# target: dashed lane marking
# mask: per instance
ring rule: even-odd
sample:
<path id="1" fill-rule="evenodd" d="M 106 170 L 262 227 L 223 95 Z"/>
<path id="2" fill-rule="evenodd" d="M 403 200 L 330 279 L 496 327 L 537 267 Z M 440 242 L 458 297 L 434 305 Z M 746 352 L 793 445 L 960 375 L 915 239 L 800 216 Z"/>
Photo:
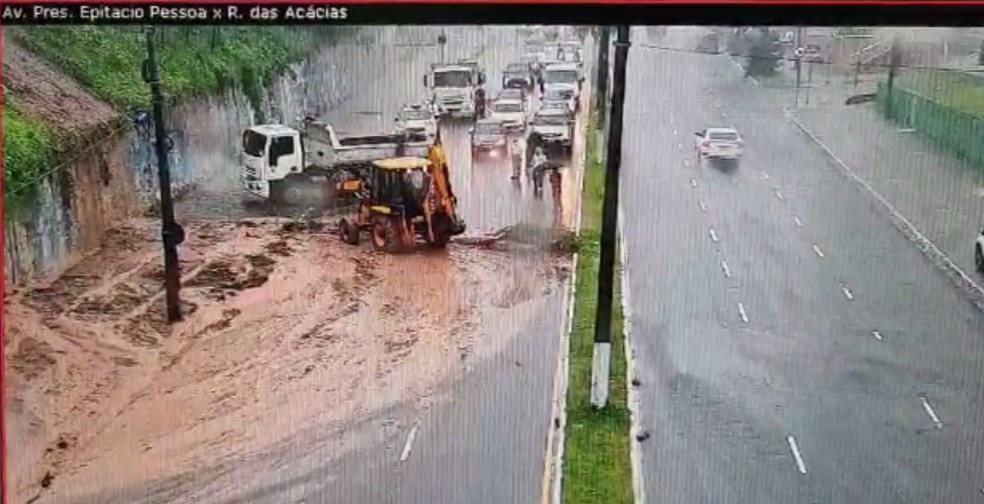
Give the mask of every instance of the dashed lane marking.
<path id="1" fill-rule="evenodd" d="M 798 469 L 801 474 L 807 474 L 807 470 L 806 466 L 795 439 L 793 436 L 788 436 L 787 441 L 789 445 L 794 458 Z"/>
<path id="2" fill-rule="evenodd" d="M 714 229 L 710 227 L 709 231 L 709 235 L 712 241 L 715 242 L 719 242 L 718 237 Z"/>
<path id="3" fill-rule="evenodd" d="M 942 429 L 943 425 L 940 419 L 930 404 L 925 396 L 920 397 L 924 409 L 934 424 L 935 428 Z"/>
<path id="4" fill-rule="evenodd" d="M 803 224 L 801 220 L 797 216 L 793 216 L 793 219 L 797 227 L 803 227 Z"/>
<path id="5" fill-rule="evenodd" d="M 696 188 L 698 184 L 697 180 L 693 178 L 691 179 L 690 180 L 691 186 Z"/>
<path id="6" fill-rule="evenodd" d="M 812 247 L 813 250 L 819 258 L 825 258 L 824 254 L 816 244 L 813 244 Z"/>
<path id="7" fill-rule="evenodd" d="M 778 190 L 774 191 L 775 196 L 780 200 L 784 200 L 784 197 L 782 193 Z"/>
<path id="8" fill-rule="evenodd" d="M 726 261 L 727 260 L 721 260 L 721 266 L 723 271 L 726 278 L 731 278 L 732 274 L 730 269 Z"/>
<path id="9" fill-rule="evenodd" d="M 876 330 L 877 331 L 872 331 L 872 336 L 876 339 L 880 341 L 883 340 L 883 337 L 880 332 Z"/>
<path id="10" fill-rule="evenodd" d="M 684 166 L 686 167 L 690 167 L 690 161 L 688 159 L 684 159 L 683 162 Z"/>
<path id="11" fill-rule="evenodd" d="M 702 201 L 698 200 L 699 208 L 700 206 L 701 211 L 706 211 L 707 207 L 705 203 Z"/>
<path id="12" fill-rule="evenodd" d="M 737 306 L 738 308 L 739 314 L 741 318 L 744 323 L 748 323 L 749 321 L 744 305 L 740 302 L 739 302 Z"/>
<path id="13" fill-rule="evenodd" d="M 841 289 L 843 293 L 848 300 L 852 300 L 855 298 L 854 297 L 851 291 L 846 287 L 842 286 Z"/>
<path id="14" fill-rule="evenodd" d="M 416 435 L 419 427 L 419 423 L 415 423 L 408 435 L 407 439 L 400 457 L 400 462 L 404 462 L 409 458 Z"/>

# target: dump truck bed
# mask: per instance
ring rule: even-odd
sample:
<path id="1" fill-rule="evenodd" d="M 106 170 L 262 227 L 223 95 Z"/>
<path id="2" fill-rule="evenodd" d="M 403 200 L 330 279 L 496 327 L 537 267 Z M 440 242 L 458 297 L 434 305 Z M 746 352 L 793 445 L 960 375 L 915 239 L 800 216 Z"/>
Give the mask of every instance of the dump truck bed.
<path id="1" fill-rule="evenodd" d="M 348 164 L 360 164 L 388 158 L 409 156 L 426 158 L 431 142 L 425 135 L 404 133 L 359 135 L 338 135 L 331 125 L 316 121 L 306 121 L 302 130 L 306 153 L 311 165 L 326 167 Z"/>

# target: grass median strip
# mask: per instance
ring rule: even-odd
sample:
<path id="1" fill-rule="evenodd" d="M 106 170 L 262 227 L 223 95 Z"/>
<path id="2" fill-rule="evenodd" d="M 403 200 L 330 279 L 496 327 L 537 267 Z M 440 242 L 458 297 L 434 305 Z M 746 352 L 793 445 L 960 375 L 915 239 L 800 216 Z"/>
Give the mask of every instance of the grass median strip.
<path id="1" fill-rule="evenodd" d="M 570 377 L 567 402 L 566 442 L 563 481 L 563 503 L 568 504 L 629 504 L 633 502 L 630 455 L 630 415 L 627 403 L 626 368 L 624 348 L 622 307 L 617 302 L 614 308 L 610 394 L 608 407 L 596 411 L 590 404 L 591 374 L 599 266 L 602 206 L 604 191 L 604 167 L 597 161 L 595 135 L 593 130 L 589 132 L 588 158 L 585 163 L 581 234 L 577 270 L 577 282 L 574 303 L 574 317 L 570 341 Z M 620 299 L 620 284 L 616 276 L 615 299 Z"/>

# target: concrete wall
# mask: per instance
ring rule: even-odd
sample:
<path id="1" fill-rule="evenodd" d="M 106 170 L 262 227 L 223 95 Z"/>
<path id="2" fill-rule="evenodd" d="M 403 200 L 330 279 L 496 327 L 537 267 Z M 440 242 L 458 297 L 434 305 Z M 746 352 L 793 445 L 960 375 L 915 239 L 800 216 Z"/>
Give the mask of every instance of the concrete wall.
<path id="1" fill-rule="evenodd" d="M 79 148 L 85 152 L 42 181 L 37 201 L 15 218 L 8 218 L 4 226 L 5 242 L 4 250 L 5 284 L 15 285 L 62 272 L 80 257 L 98 248 L 107 230 L 123 220 L 143 213 L 159 199 L 153 124 L 148 115 L 137 113 L 115 133 Z M 215 189 L 238 188 L 239 144 L 243 128 L 253 123 L 256 114 L 243 94 L 234 90 L 223 95 L 198 99 L 178 105 L 169 111 L 167 127 L 174 144 L 169 156 L 173 187 L 180 195 L 204 184 Z M 293 66 L 270 85 L 263 105 L 269 122 L 292 124 L 305 114 L 322 115 L 342 101 L 353 86 L 377 77 L 378 69 L 360 69 L 359 59 L 366 45 L 379 42 L 379 37 L 393 37 L 393 27 L 366 29 L 371 33 L 353 34 L 337 46 L 320 51 L 308 59 Z"/>

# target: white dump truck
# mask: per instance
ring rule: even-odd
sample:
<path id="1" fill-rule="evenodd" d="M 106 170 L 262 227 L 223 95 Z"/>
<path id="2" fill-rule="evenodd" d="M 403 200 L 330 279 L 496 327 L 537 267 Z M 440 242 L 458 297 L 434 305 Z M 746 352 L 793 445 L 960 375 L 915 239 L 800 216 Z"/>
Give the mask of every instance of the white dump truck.
<path id="1" fill-rule="evenodd" d="M 573 98 L 578 109 L 580 104 L 580 95 L 584 79 L 582 74 L 580 65 L 578 63 L 556 62 L 546 65 L 541 75 L 541 92 L 543 95 L 554 94 L 567 99 Z"/>
<path id="2" fill-rule="evenodd" d="M 339 135 L 331 125 L 308 118 L 304 120 L 300 129 L 278 124 L 255 125 L 245 130 L 242 139 L 242 180 L 246 191 L 276 204 L 292 206 L 313 203 L 325 203 L 333 199 L 335 185 L 354 170 L 360 170 L 375 161 L 397 157 L 427 157 L 432 141 L 424 134 L 411 132 L 371 135 Z"/>
<path id="3" fill-rule="evenodd" d="M 437 112 L 444 117 L 456 117 L 473 118 L 475 114 L 475 92 L 477 88 L 485 83 L 485 74 L 477 62 L 468 60 L 450 64 L 432 64 L 429 72 L 424 78 L 424 83 L 432 97 Z"/>

